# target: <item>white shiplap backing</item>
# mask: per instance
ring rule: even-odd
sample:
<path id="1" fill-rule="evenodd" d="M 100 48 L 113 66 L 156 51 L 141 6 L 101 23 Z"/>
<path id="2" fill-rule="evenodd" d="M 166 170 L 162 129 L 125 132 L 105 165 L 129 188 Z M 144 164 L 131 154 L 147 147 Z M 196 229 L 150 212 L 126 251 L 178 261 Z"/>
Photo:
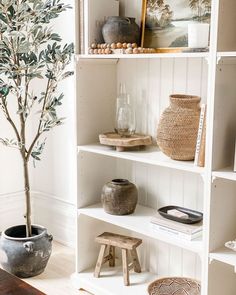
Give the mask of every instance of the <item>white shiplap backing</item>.
<path id="1" fill-rule="evenodd" d="M 79 94 L 77 98 L 79 132 L 78 133 L 78 145 L 92 143 L 98 140 L 98 134 L 105 131 L 111 131 L 114 126 L 114 119 L 110 115 L 115 108 L 116 93 L 118 92 L 120 83 L 125 83 L 128 92 L 135 107 L 137 132 L 151 134 L 155 143 L 157 125 L 162 112 L 169 104 L 169 95 L 175 93 L 197 95 L 201 96 L 202 102 L 206 102 L 207 96 L 207 86 L 208 64 L 206 58 L 190 58 L 140 59 L 120 59 L 116 61 L 100 61 L 80 62 L 78 72 Z M 79 194 L 79 206 L 86 206 L 99 201 L 101 188 L 105 182 L 110 180 L 114 177 L 126 178 L 135 183 L 139 191 L 139 203 L 156 209 L 162 206 L 173 204 L 203 211 L 203 182 L 200 175 L 126 160 L 103 157 L 82 152 L 79 157 L 79 180 L 78 184 Z M 143 236 L 144 244 L 140 253 L 142 266 L 160 276 L 167 276 L 174 275 L 201 278 L 201 262 L 198 256 L 190 252 Z M 140 25 L 142 4 L 142 0 L 120 0 L 120 14 L 129 17 L 135 17 L 138 24 Z M 87 79 L 91 81 L 89 89 Z M 89 118 L 86 114 L 90 114 Z"/>
<path id="2" fill-rule="evenodd" d="M 207 61 L 203 58 L 178 58 L 174 59 L 167 59 L 119 60 L 117 71 L 118 82 L 117 89 L 120 83 L 126 83 L 127 92 L 131 95 L 132 101 L 136 108 L 137 131 L 152 135 L 155 142 L 157 125 L 161 113 L 169 104 L 169 95 L 173 93 L 178 93 L 196 95 L 201 96 L 202 102 L 206 102 L 207 94 Z M 200 176 L 189 173 L 122 160 L 117 160 L 117 176 L 127 178 L 134 182 L 138 187 L 139 191 L 139 200 L 140 204 L 155 208 L 159 208 L 163 206 L 173 204 L 203 211 L 203 182 Z M 150 245 L 146 250 L 146 259 L 145 263 L 149 268 L 151 272 L 156 272 L 159 276 L 176 275 L 194 277 L 200 279 L 201 265 L 200 260 L 198 256 L 182 249 L 160 242 L 150 240 L 146 242 Z"/>
<path id="3" fill-rule="evenodd" d="M 174 170 L 123 160 L 117 160 L 117 178 L 121 177 L 126 178 L 135 183 L 138 188 L 139 194 L 139 203 L 146 206 L 154 208 L 159 208 L 170 204 L 182 206 L 202 211 L 203 201 L 203 182 L 200 176 L 186 172 L 182 172 Z M 156 242 L 155 240 L 143 238 L 148 245 L 145 249 L 143 264 L 152 272 L 156 273 L 160 276 L 177 275 L 192 277 L 200 279 L 200 270 L 201 266 L 199 257 L 191 252 L 172 246 L 162 242 Z"/>
<path id="4" fill-rule="evenodd" d="M 140 25 L 141 19 L 142 4 L 142 0 L 119 0 L 120 6 L 120 15 L 128 17 L 133 17 L 136 19 L 136 23 Z"/>
<path id="5" fill-rule="evenodd" d="M 126 83 L 127 92 L 131 95 L 131 100 L 135 105 L 136 111 L 137 131 L 151 134 L 154 138 L 156 135 L 157 123 L 161 113 L 169 104 L 169 95 L 176 93 L 183 94 L 198 95 L 202 98 L 202 102 L 206 102 L 207 92 L 207 77 L 208 73 L 207 68 L 207 61 L 203 58 L 178 58 L 174 59 L 140 59 L 124 60 L 120 59 L 117 68 L 118 82 L 117 89 L 119 89 L 119 83 Z"/>
<path id="6" fill-rule="evenodd" d="M 202 102 L 206 102 L 207 90 L 207 61 L 203 58 L 190 58 L 160 59 L 135 59 L 127 60 L 120 59 L 117 63 L 113 61 L 104 63 L 99 61 L 83 62 L 79 63 L 79 93 L 77 101 L 79 115 L 79 123 L 78 144 L 88 144 L 98 141 L 98 134 L 105 131 L 111 131 L 114 126 L 114 120 L 111 116 L 111 110 L 115 109 L 116 94 L 121 82 L 125 82 L 127 90 L 131 97 L 136 109 L 137 131 L 152 135 L 154 143 L 155 141 L 157 125 L 162 111 L 169 105 L 169 95 L 175 93 L 198 95 L 202 97 Z M 79 194 L 79 206 L 87 206 L 99 201 L 102 187 L 106 181 L 110 181 L 113 177 L 126 178 L 135 183 L 139 191 L 139 203 L 156 209 L 162 206 L 173 204 L 203 211 L 203 182 L 201 176 L 196 174 L 127 160 L 105 157 L 84 152 L 79 157 L 79 180 L 78 184 Z M 198 256 L 190 252 L 143 236 L 144 245 L 140 254 L 143 268 L 162 276 L 174 275 L 201 278 L 201 262 Z M 86 87 L 85 77 L 91 80 L 93 87 Z"/>

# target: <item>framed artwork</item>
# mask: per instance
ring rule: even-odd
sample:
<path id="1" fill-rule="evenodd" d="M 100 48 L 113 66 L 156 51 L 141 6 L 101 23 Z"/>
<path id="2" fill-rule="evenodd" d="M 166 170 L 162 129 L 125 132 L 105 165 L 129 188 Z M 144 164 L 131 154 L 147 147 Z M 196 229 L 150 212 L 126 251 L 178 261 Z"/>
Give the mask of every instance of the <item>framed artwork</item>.
<path id="1" fill-rule="evenodd" d="M 143 0 L 142 17 L 142 31 L 141 46 L 151 48 L 169 48 L 188 47 L 188 24 L 201 22 L 210 23 L 211 9 L 211 0 Z"/>

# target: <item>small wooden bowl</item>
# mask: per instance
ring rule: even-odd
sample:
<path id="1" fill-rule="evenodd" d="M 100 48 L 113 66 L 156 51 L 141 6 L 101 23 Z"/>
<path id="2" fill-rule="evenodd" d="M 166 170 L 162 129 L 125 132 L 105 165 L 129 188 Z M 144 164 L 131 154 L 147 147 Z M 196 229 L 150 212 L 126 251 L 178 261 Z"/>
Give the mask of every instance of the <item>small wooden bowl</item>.
<path id="1" fill-rule="evenodd" d="M 199 282 L 193 279 L 181 277 L 167 277 L 169 278 L 165 278 L 159 279 L 153 282 L 149 285 L 148 290 L 149 295 L 168 295 L 166 294 L 173 295 L 171 294 L 180 295 L 200 295 L 201 293 L 201 287 Z"/>
<path id="2" fill-rule="evenodd" d="M 151 136 L 138 134 L 135 134 L 129 137 L 122 137 L 118 134 L 114 132 L 109 132 L 111 133 L 100 134 L 99 137 L 100 143 L 105 145 L 112 146 L 116 147 L 116 150 L 120 152 L 124 151 L 131 148 L 137 147 L 150 145 L 152 144 L 152 140 Z"/>

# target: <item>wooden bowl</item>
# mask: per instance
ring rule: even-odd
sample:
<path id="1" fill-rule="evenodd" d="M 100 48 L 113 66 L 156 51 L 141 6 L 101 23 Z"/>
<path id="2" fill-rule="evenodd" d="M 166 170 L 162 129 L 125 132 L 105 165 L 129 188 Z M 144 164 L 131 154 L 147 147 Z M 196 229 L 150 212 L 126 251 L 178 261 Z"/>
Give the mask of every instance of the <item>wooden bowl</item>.
<path id="1" fill-rule="evenodd" d="M 200 295 L 201 291 L 200 283 L 197 281 L 189 278 L 179 277 L 167 277 L 169 278 L 165 278 L 159 279 L 153 282 L 149 285 L 148 290 L 149 295 Z"/>

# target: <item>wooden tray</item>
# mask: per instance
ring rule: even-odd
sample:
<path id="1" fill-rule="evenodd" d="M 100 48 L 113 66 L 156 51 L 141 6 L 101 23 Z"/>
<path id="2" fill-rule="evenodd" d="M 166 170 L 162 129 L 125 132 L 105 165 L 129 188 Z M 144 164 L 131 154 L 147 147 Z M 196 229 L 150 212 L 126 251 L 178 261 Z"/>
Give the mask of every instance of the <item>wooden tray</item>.
<path id="1" fill-rule="evenodd" d="M 169 47 L 167 48 L 156 48 L 156 53 L 182 53 L 183 49 L 187 49 L 184 47 L 172 47 L 174 48 Z"/>
<path id="2" fill-rule="evenodd" d="M 152 144 L 152 140 L 151 136 L 138 134 L 135 134 L 130 137 L 121 137 L 119 134 L 112 132 L 109 133 L 101 134 L 99 136 L 100 143 L 102 144 L 116 147 L 116 150 L 120 152 L 124 151 L 131 148 L 145 146 L 150 145 Z"/>

